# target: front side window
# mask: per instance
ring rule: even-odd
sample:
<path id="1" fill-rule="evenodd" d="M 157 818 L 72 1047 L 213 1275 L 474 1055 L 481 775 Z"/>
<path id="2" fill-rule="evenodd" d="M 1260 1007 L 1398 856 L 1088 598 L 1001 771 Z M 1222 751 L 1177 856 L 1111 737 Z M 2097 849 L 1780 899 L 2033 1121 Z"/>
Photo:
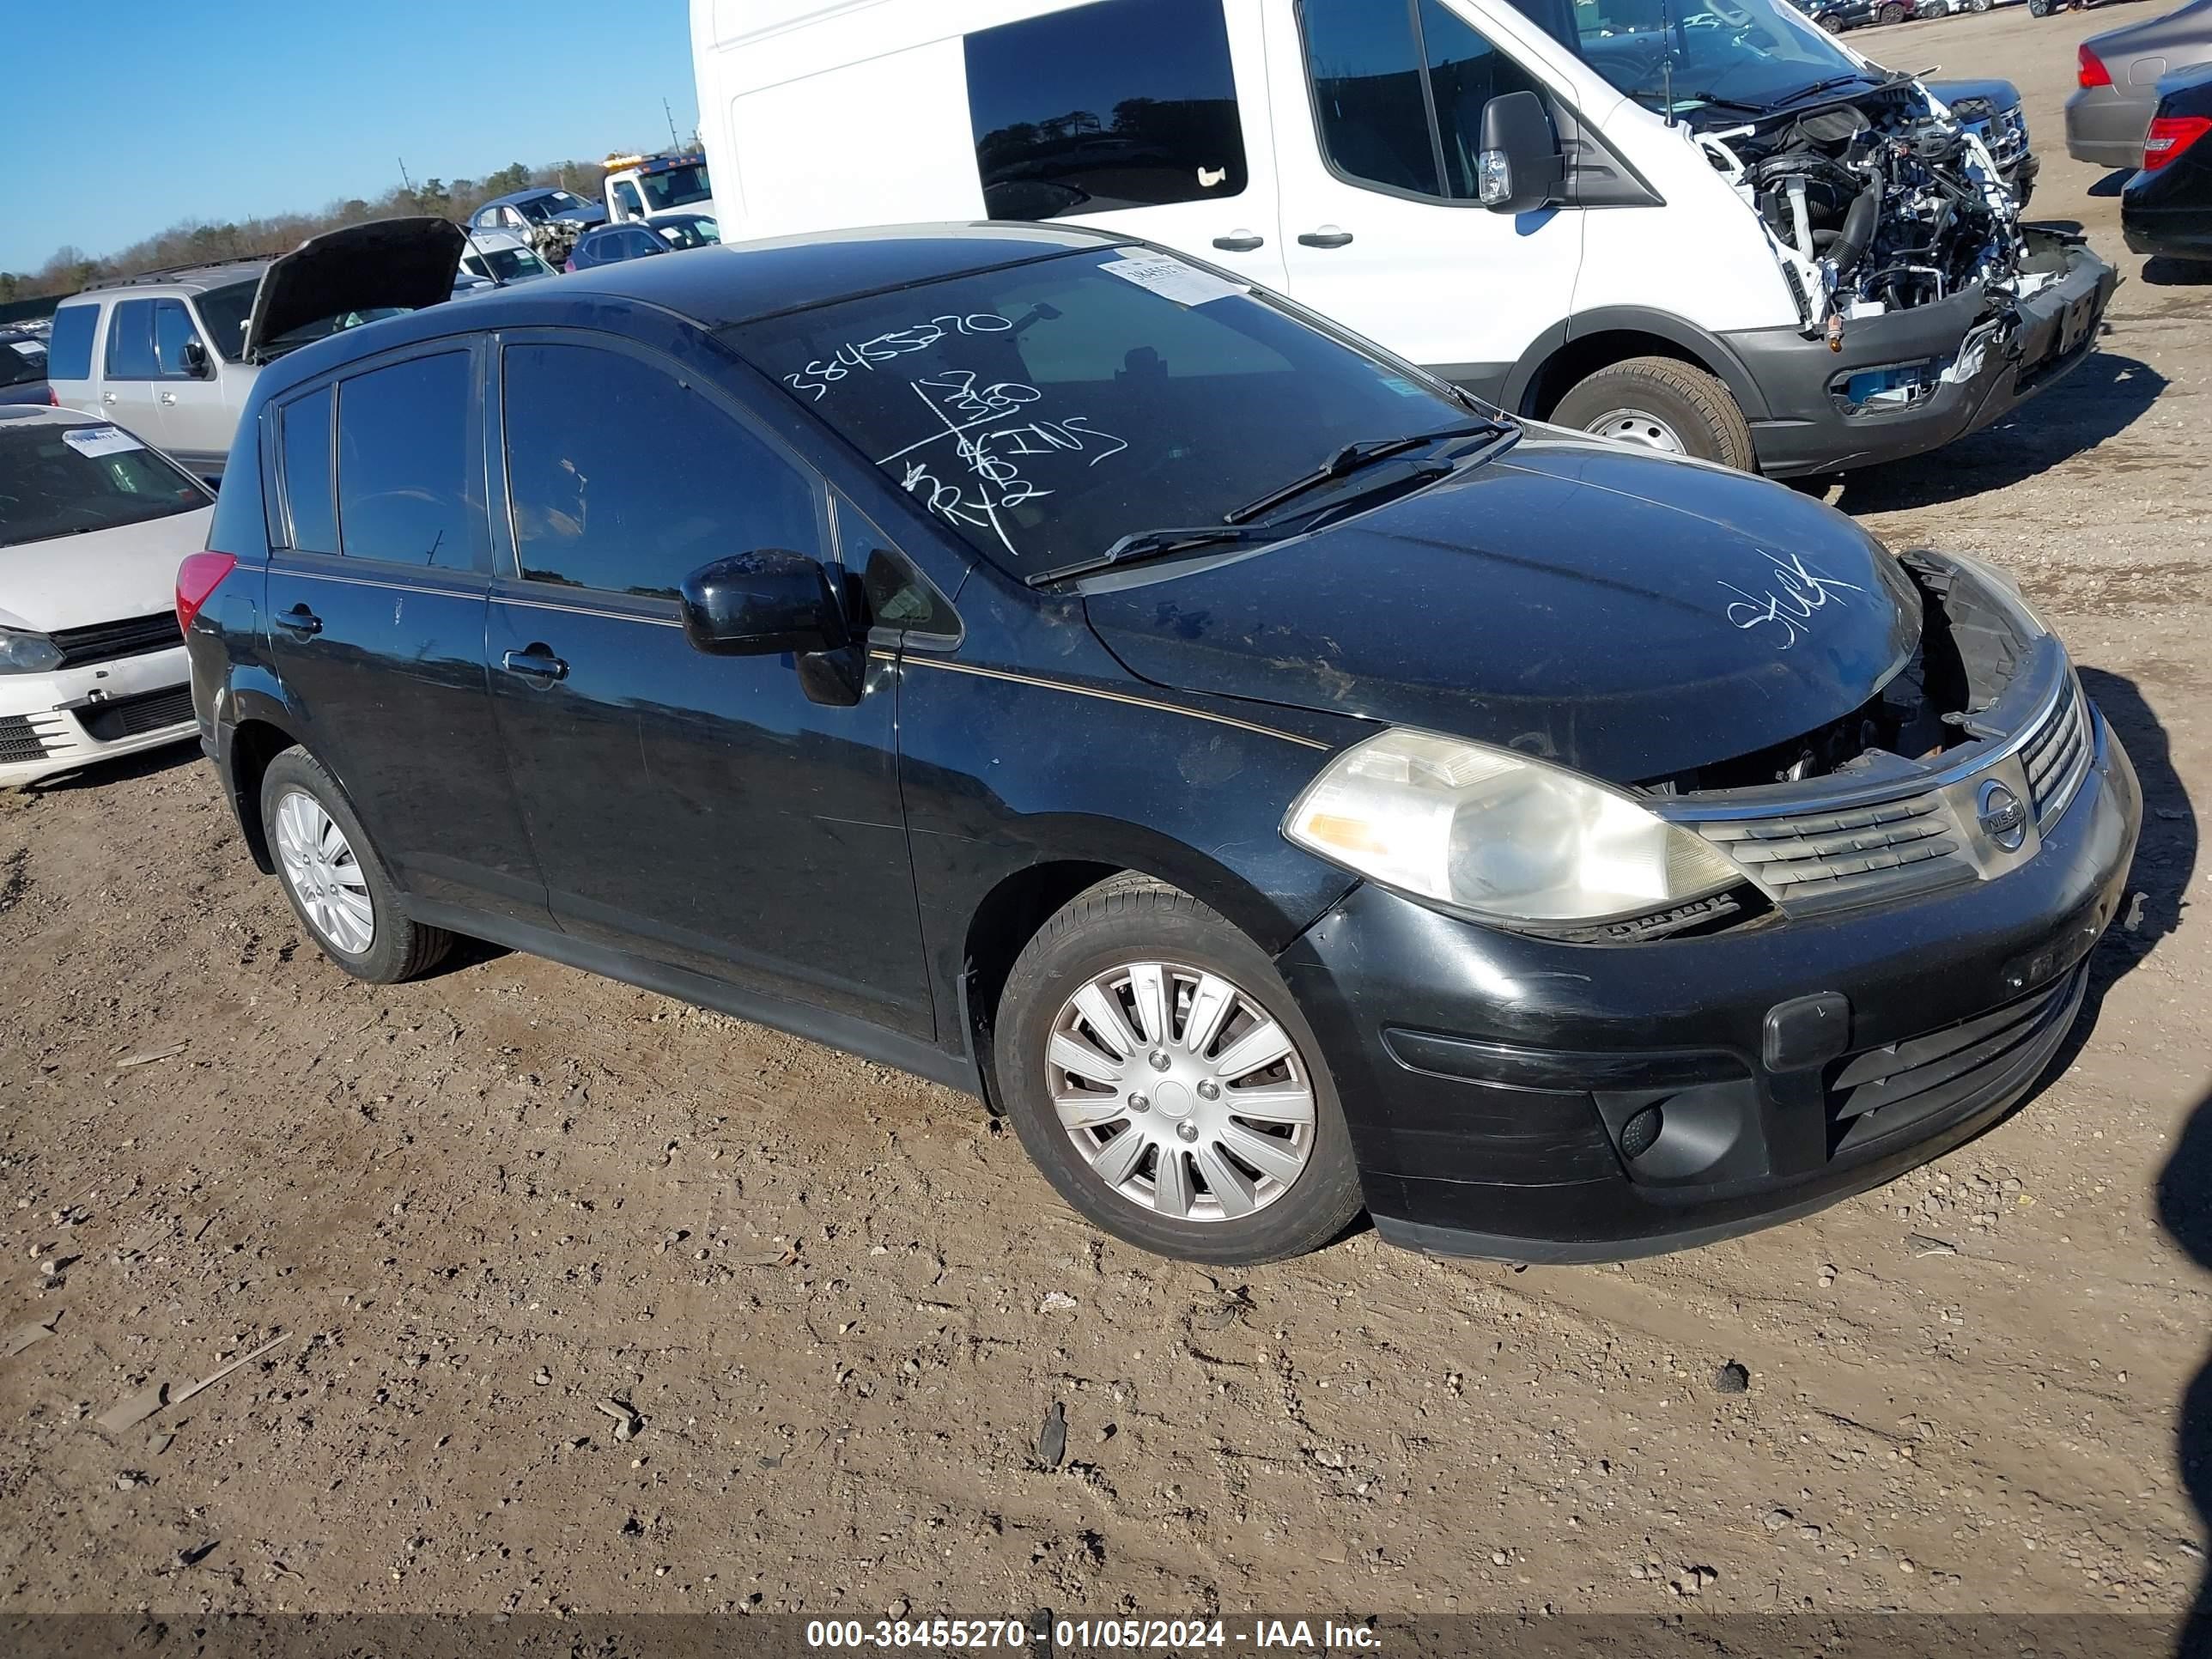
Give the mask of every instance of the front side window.
<path id="1" fill-rule="evenodd" d="M 1476 167 L 1484 108 L 1492 98 L 1512 91 L 1541 91 L 1541 85 L 1460 18 L 1434 0 L 1305 0 L 1300 9 L 1310 82 L 1324 152 L 1337 172 L 1353 180 L 1440 200 L 1479 200 Z"/>
<path id="2" fill-rule="evenodd" d="M 779 548 L 823 556 L 814 487 L 779 455 L 697 392 L 653 364 L 625 354 L 567 343 L 518 343 L 503 350 L 502 399 L 512 523 L 521 574 L 526 580 L 644 597 L 676 598 L 686 575 L 718 558 L 759 549 Z"/>
<path id="3" fill-rule="evenodd" d="M 100 308 L 97 304 L 60 307 L 55 313 L 49 338 L 48 374 L 51 380 L 67 381 L 88 380 L 92 375 L 92 358 Z"/>
<path id="4" fill-rule="evenodd" d="M 117 427 L 101 424 L 65 426 L 41 422 L 0 424 L 0 549 L 106 530 L 209 506 L 212 499 L 204 488 Z M 63 549 L 37 556 L 44 560 L 65 557 Z M 8 569 L 5 559 L 0 559 L 0 575 Z"/>
<path id="5" fill-rule="evenodd" d="M 348 556 L 446 569 L 477 568 L 481 501 L 468 489 L 471 357 L 465 350 L 404 361 L 341 381 L 337 394 L 337 494 L 342 552 Z"/>
<path id="6" fill-rule="evenodd" d="M 331 419 L 335 398 L 332 388 L 325 387 L 283 406 L 279 429 L 285 498 L 289 517 L 289 544 L 296 550 L 336 555 L 340 550 L 332 466 Z"/>
<path id="7" fill-rule="evenodd" d="M 1325 333 L 1231 283 L 1151 251 L 1105 248 L 937 282 L 739 325 L 725 337 L 805 408 L 875 462 L 895 487 L 1010 573 L 1030 577 L 1097 556 L 1129 534 L 1166 526 L 1221 526 L 1226 515 L 1321 465 L 1352 441 L 1406 439 L 1468 421 L 1470 411 L 1437 382 Z"/>
<path id="8" fill-rule="evenodd" d="M 1096 0 L 1063 10 L 969 33 L 964 42 L 969 111 L 987 213 L 996 219 L 1047 220 L 1067 215 L 1238 197 L 1249 177 L 1222 0 Z"/>
<path id="9" fill-rule="evenodd" d="M 162 378 L 192 378 L 185 362 L 185 344 L 200 338 L 197 329 L 182 301 L 167 299 L 155 301 L 153 321 L 155 352 L 159 373 Z"/>
<path id="10" fill-rule="evenodd" d="M 626 215 L 642 217 L 644 214 L 642 201 L 635 186 L 630 181 L 618 181 L 613 187 L 616 201 Z"/>
<path id="11" fill-rule="evenodd" d="M 150 300 L 133 300 L 117 302 L 111 319 L 105 355 L 105 376 L 111 380 L 149 380 L 159 377 L 160 368 L 155 350 L 153 329 L 155 302 Z"/>

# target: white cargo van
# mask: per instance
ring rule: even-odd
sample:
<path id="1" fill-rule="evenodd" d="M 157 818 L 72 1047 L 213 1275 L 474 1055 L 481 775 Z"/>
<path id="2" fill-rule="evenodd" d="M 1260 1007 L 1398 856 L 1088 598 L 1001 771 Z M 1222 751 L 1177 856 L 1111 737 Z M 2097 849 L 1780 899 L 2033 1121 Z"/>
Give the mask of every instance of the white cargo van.
<path id="1" fill-rule="evenodd" d="M 1783 477 L 1838 469 L 1927 450 L 1996 419 L 2087 356 L 2116 278 L 2077 235 L 2022 225 L 1988 151 L 1913 79 L 1875 67 L 1778 0 L 692 0 L 703 143 L 726 240 L 869 224 L 950 219 L 1071 220 L 1181 251 L 1290 296 L 1514 410 Z"/>

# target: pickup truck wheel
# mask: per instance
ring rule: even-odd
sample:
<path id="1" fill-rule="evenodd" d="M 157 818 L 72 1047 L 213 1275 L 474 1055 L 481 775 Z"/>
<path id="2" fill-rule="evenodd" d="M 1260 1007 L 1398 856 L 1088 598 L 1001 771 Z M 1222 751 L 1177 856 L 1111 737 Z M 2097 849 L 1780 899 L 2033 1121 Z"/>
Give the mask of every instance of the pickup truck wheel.
<path id="1" fill-rule="evenodd" d="M 1570 388 L 1552 411 L 1553 422 L 1613 439 L 1750 471 L 1757 460 L 1747 421 L 1723 383 L 1705 371 L 1673 358 L 1649 356 L 1626 360 L 1597 371 Z"/>
<path id="2" fill-rule="evenodd" d="M 1101 1229 L 1149 1251 L 1185 1260 L 1244 1266 L 1318 1249 L 1341 1234 L 1362 1207 L 1358 1170 L 1333 1083 L 1313 1034 L 1266 952 L 1191 896 L 1148 878 L 1128 874 L 1088 889 L 1048 921 L 1020 954 L 1000 1001 L 994 1047 L 998 1091 L 1025 1151 L 1065 1200 Z"/>

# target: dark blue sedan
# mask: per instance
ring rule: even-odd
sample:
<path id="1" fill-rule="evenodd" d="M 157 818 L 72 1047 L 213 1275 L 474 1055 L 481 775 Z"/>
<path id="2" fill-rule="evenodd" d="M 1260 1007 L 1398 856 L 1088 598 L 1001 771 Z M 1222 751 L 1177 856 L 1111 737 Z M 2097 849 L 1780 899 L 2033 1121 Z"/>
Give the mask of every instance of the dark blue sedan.
<path id="1" fill-rule="evenodd" d="M 696 213 L 675 213 L 654 216 L 651 220 L 605 226 L 587 232 L 580 239 L 563 268 L 568 271 L 579 270 L 663 253 L 719 244 L 719 228 L 713 216 Z"/>

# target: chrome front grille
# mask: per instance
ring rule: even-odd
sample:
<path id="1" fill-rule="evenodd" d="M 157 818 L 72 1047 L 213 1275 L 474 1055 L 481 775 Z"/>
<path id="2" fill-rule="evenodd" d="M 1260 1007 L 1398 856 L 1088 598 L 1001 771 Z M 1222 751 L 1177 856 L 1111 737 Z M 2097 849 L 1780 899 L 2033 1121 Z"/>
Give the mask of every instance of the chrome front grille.
<path id="1" fill-rule="evenodd" d="M 2056 822 L 2073 799 L 2088 770 L 2093 753 L 2086 697 L 2070 674 L 2066 692 L 2027 739 L 2021 753 L 2039 829 Z"/>
<path id="2" fill-rule="evenodd" d="M 1867 896 L 1926 880 L 1951 878 L 1940 864 L 1961 850 L 1962 842 L 1939 796 L 1932 793 L 1851 810 L 1707 823 L 1698 826 L 1708 839 L 1718 844 L 1745 872 L 1785 901 L 1794 896 L 1841 899 Z"/>

